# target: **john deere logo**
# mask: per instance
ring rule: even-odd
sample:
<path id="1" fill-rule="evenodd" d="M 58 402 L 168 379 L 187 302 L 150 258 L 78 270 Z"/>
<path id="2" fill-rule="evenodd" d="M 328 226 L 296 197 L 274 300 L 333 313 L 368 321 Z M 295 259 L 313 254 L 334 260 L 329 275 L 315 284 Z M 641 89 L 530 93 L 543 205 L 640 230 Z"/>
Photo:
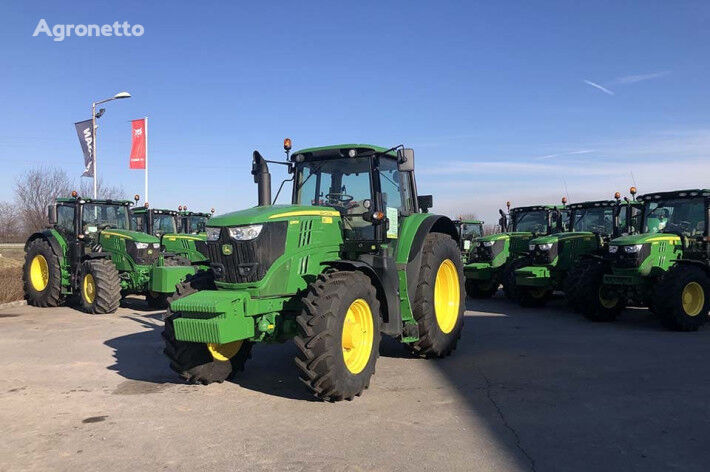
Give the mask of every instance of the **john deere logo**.
<path id="1" fill-rule="evenodd" d="M 222 247 L 222 253 L 225 255 L 231 255 L 233 252 L 233 248 L 231 244 L 223 244 Z"/>

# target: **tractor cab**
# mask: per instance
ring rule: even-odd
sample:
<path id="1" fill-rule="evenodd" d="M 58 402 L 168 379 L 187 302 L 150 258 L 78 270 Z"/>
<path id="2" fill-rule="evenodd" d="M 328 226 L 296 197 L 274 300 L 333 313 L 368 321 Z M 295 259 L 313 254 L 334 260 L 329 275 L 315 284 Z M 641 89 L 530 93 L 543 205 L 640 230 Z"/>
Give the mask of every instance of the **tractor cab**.
<path id="1" fill-rule="evenodd" d="M 470 220 L 455 220 L 454 223 L 458 229 L 460 240 L 460 244 L 462 252 L 465 255 L 470 249 L 474 240 L 479 237 L 483 236 L 483 228 L 484 222 L 480 220 L 468 219 Z"/>
<path id="2" fill-rule="evenodd" d="M 197 212 L 187 211 L 187 207 L 179 207 L 178 216 L 178 232 L 182 234 L 191 234 L 195 235 L 205 233 L 206 231 L 206 226 L 208 221 L 214 213 L 214 209 L 212 209 L 211 213 Z"/>
<path id="3" fill-rule="evenodd" d="M 145 207 L 132 209 L 130 212 L 130 221 L 132 230 L 145 233 L 150 234 L 159 238 L 166 234 L 174 234 L 178 232 L 178 212 L 173 210 L 163 209 L 157 209 L 151 208 Z"/>
<path id="4" fill-rule="evenodd" d="M 564 231 L 568 228 L 569 222 L 569 211 L 565 205 L 560 206 L 556 205 L 538 205 L 534 206 L 519 207 L 511 209 L 509 214 L 510 228 L 513 233 L 529 233 L 535 236 L 550 234 Z"/>

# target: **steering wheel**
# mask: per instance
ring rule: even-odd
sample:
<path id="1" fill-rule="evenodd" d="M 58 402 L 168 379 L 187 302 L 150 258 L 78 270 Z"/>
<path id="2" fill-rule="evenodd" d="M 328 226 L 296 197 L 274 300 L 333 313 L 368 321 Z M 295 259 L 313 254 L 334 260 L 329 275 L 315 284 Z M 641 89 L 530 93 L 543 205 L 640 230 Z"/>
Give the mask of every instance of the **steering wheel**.
<path id="1" fill-rule="evenodd" d="M 683 220 L 682 221 L 678 221 L 670 223 L 667 224 L 666 229 L 672 228 L 676 229 L 677 228 L 681 233 L 684 232 L 690 232 L 691 230 L 691 222 Z"/>
<path id="2" fill-rule="evenodd" d="M 343 193 L 329 193 L 325 195 L 326 199 L 333 201 L 337 201 L 339 203 L 343 205 L 345 205 L 351 202 L 354 198 L 353 196 Z"/>

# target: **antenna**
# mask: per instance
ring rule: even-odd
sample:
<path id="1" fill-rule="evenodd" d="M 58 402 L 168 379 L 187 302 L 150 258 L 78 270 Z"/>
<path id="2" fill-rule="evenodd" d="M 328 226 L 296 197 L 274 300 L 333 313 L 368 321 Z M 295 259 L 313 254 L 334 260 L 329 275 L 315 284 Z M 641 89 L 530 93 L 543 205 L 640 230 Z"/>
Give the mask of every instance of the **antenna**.
<path id="1" fill-rule="evenodd" d="M 638 188 L 637 183 L 636 183 L 633 171 L 631 170 L 630 172 L 634 187 Z"/>
<path id="2" fill-rule="evenodd" d="M 566 182 L 566 180 L 563 176 L 562 179 L 564 187 L 565 193 L 565 194 L 567 198 L 568 202 L 570 199 Z"/>

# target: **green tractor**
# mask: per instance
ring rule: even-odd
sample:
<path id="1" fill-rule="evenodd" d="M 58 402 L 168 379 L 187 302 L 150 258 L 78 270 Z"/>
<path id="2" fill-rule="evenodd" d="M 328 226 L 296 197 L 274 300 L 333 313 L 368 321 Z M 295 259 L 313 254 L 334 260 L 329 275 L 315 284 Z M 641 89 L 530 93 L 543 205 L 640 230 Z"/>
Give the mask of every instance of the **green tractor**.
<path id="1" fill-rule="evenodd" d="M 563 199 L 563 206 L 537 205 L 510 209 L 510 202 L 507 202 L 508 214 L 499 209 L 501 216 L 500 223 L 502 233 L 480 237 L 474 240 L 464 269 L 466 294 L 472 298 L 488 298 L 496 293 L 501 282 L 507 299 L 515 299 L 514 271 L 516 267 L 516 262 L 527 252 L 529 241 L 535 237 L 564 231 L 568 223 L 569 215 L 565 205 L 567 199 Z"/>
<path id="2" fill-rule="evenodd" d="M 642 233 L 612 240 L 603 268 L 588 276 L 587 283 L 592 287 L 598 287 L 604 298 L 625 300 L 634 305 L 647 306 L 659 317 L 665 328 L 681 331 L 695 331 L 707 321 L 710 307 L 710 247 L 709 236 L 710 189 L 693 189 L 668 192 L 658 192 L 638 197 L 643 204 Z M 598 308 L 585 314 L 591 319 L 597 321 L 613 321 L 619 312 Z"/>
<path id="3" fill-rule="evenodd" d="M 592 201 L 569 205 L 571 231 L 535 238 L 530 241 L 527 255 L 516 262 L 515 275 L 515 292 L 518 302 L 523 306 L 542 306 L 548 301 L 555 290 L 563 290 L 567 301 L 574 309 L 578 307 L 577 298 L 579 291 L 585 289 L 578 284 L 580 271 L 579 264 L 588 259 L 594 260 L 605 253 L 609 240 L 623 234 L 632 234 L 638 230 L 640 219 L 641 203 L 627 199 L 621 200 L 618 191 L 614 200 Z"/>
<path id="4" fill-rule="evenodd" d="M 146 202 L 145 207 L 133 208 L 130 213 L 132 230 L 147 233 L 159 238 L 162 250 L 169 255 L 171 261 L 179 261 L 181 265 L 188 265 L 192 264 L 200 266 L 199 269 L 205 269 L 209 266 L 204 230 L 204 224 L 201 228 L 202 232 L 193 234 L 183 232 L 184 224 L 180 211 L 150 208 Z M 139 197 L 137 194 L 134 198 L 138 201 Z"/>
<path id="5" fill-rule="evenodd" d="M 416 355 L 424 357 L 445 357 L 453 351 L 462 332 L 464 307 L 463 277 L 456 225 L 449 218 L 428 213 L 433 197 L 417 195 L 413 151 L 399 146 L 389 149 L 369 145 L 351 144 L 306 149 L 290 154 L 290 140 L 285 140 L 286 162 L 267 161 L 286 165 L 293 178 L 291 205 L 273 205 L 271 201 L 271 179 L 266 160 L 255 150 L 251 169 L 258 187 L 258 206 L 212 218 L 207 225 L 207 245 L 213 271 L 193 277 L 177 288 L 181 297 L 171 303 L 165 325 L 165 352 L 173 369 L 189 382 L 205 384 L 224 381 L 242 369 L 255 343 L 282 342 L 292 338 L 298 351 L 295 361 L 301 379 L 318 398 L 329 401 L 351 400 L 367 388 L 374 372 L 382 333 L 399 339 Z"/>
<path id="6" fill-rule="evenodd" d="M 79 295 L 82 309 L 90 313 L 102 314 L 116 311 L 124 294 L 145 294 L 152 307 L 166 307 L 168 297 L 174 293 L 177 284 L 183 281 L 187 275 L 195 272 L 194 267 L 173 265 L 168 257 L 161 255 L 159 239 L 151 235 L 130 230 L 129 215 L 130 201 L 116 200 L 97 200 L 79 197 L 74 191 L 71 198 L 59 198 L 48 209 L 49 228 L 31 235 L 25 245 L 26 254 L 23 275 L 25 297 L 30 305 L 42 307 L 57 306 L 70 296 Z"/>
<path id="7" fill-rule="evenodd" d="M 483 229 L 484 221 L 473 219 L 464 220 L 460 219 L 454 221 L 459 233 L 459 244 L 464 264 L 466 263 L 467 256 L 474 240 L 482 236 L 484 231 Z"/>

